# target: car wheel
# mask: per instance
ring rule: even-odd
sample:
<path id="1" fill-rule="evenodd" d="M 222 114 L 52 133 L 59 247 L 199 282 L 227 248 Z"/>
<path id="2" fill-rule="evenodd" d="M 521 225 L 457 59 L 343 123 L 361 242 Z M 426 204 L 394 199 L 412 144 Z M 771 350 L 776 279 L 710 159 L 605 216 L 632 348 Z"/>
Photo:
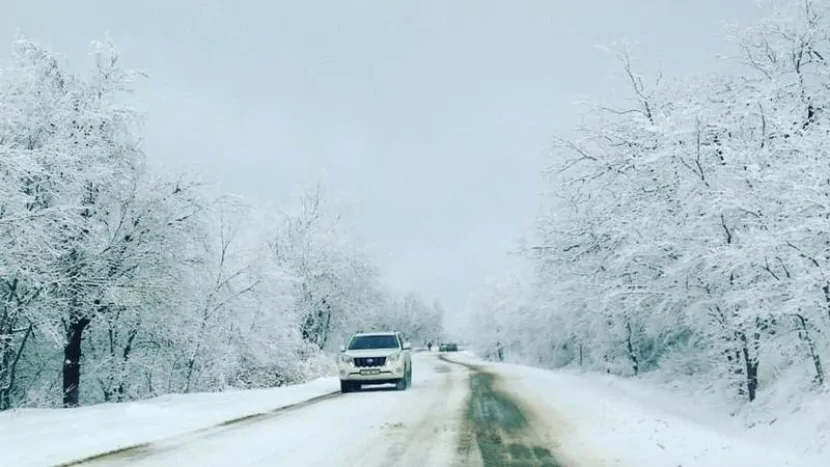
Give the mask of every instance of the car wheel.
<path id="1" fill-rule="evenodd" d="M 406 390 L 407 388 L 407 379 L 404 375 L 404 377 L 400 379 L 396 382 L 396 390 Z"/>
<path id="2" fill-rule="evenodd" d="M 347 393 L 352 392 L 354 387 L 352 383 L 350 381 L 346 381 L 340 380 L 340 389 L 341 393 Z"/>

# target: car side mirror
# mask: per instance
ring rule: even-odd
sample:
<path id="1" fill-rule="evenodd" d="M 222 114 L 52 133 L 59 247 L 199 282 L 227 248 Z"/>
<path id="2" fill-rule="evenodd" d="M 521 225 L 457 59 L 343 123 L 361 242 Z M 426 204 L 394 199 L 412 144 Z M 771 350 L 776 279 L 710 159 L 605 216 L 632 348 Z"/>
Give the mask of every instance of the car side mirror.
<path id="1" fill-rule="evenodd" d="M 403 350 L 410 350 L 411 348 L 411 343 L 407 342 L 403 344 Z"/>
<path id="2" fill-rule="evenodd" d="M 340 352 L 344 352 L 346 351 L 346 347 L 345 345 L 341 345 L 340 348 Z"/>

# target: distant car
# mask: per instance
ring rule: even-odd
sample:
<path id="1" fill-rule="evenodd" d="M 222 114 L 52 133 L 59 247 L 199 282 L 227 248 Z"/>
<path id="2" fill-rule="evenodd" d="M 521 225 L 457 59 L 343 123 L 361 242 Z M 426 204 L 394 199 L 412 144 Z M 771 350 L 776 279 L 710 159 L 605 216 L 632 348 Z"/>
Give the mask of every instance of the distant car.
<path id="1" fill-rule="evenodd" d="M 405 341 L 403 335 L 395 330 L 385 332 L 357 333 L 352 336 L 348 345 L 341 347 L 341 352 L 337 358 L 337 362 L 341 392 L 346 393 L 361 389 L 361 385 L 384 384 L 395 384 L 397 390 L 404 390 L 411 387 L 412 375 L 411 350 L 411 344 Z"/>
<path id="2" fill-rule="evenodd" d="M 442 352 L 454 352 L 458 351 L 458 345 L 455 343 L 442 343 L 439 347 L 439 351 Z"/>

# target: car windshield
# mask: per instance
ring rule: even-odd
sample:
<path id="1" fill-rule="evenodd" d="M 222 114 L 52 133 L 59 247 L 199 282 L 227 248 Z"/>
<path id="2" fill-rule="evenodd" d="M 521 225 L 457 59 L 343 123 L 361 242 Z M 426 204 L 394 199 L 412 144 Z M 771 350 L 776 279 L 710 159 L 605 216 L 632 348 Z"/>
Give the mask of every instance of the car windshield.
<path id="1" fill-rule="evenodd" d="M 351 341 L 349 345 L 349 350 L 376 349 L 384 349 L 399 348 L 399 343 L 397 337 L 394 335 L 366 335 L 364 336 L 355 336 Z"/>

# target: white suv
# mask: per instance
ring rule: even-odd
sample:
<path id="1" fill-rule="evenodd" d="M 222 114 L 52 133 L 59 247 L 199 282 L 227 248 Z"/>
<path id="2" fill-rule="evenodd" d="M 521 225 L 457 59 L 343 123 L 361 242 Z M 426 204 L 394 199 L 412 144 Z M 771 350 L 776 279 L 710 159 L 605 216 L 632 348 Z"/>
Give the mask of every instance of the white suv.
<path id="1" fill-rule="evenodd" d="M 341 352 L 337 358 L 337 363 L 341 389 L 343 393 L 359 390 L 362 384 L 395 384 L 397 390 L 404 390 L 411 386 L 412 371 L 410 345 L 399 332 L 390 331 L 388 332 L 357 333 L 352 336 L 348 345 L 341 347 Z"/>

